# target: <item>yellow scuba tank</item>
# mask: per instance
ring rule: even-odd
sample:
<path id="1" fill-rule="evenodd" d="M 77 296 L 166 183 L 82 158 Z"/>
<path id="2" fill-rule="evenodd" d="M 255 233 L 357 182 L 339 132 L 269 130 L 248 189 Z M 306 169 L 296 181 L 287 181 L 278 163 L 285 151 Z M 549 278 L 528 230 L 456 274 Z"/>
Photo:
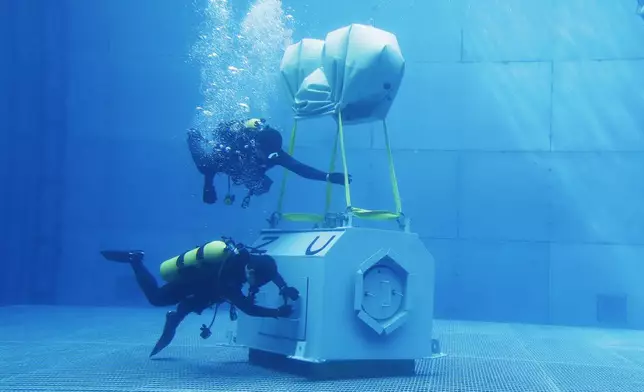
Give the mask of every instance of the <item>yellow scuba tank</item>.
<path id="1" fill-rule="evenodd" d="M 195 248 L 165 261 L 160 266 L 160 273 L 163 279 L 168 282 L 172 281 L 179 277 L 183 269 L 190 268 L 198 268 L 204 264 L 212 264 L 225 261 L 230 254 L 227 244 L 223 241 L 216 240 L 208 243 L 200 247 Z"/>

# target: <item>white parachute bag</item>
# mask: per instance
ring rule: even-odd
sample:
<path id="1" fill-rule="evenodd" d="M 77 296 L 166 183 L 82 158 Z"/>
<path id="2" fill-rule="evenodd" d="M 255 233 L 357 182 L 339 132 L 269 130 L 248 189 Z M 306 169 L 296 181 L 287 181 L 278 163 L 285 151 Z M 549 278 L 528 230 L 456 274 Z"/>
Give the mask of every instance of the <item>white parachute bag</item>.
<path id="1" fill-rule="evenodd" d="M 332 98 L 336 105 L 336 111 L 341 111 L 344 124 L 368 122 L 385 119 L 400 87 L 404 75 L 405 63 L 396 38 L 393 34 L 370 26 L 354 24 L 334 31 L 327 35 L 323 55 L 323 66 L 332 91 Z"/>
<path id="2" fill-rule="evenodd" d="M 322 69 L 322 55 L 325 41 L 314 39 L 304 39 L 299 42 L 288 47 L 281 61 L 280 70 L 289 95 L 292 101 L 292 107 L 296 114 L 296 117 L 303 113 L 305 117 L 327 114 L 333 106 L 331 99 L 330 88 Z"/>
<path id="3" fill-rule="evenodd" d="M 332 98 L 332 91 L 326 76 L 321 66 L 304 79 L 293 101 L 293 108 L 296 115 L 296 119 L 310 118 L 327 115 L 333 113 L 336 105 Z"/>
<path id="4" fill-rule="evenodd" d="M 305 39 L 295 44 L 290 45 L 285 51 L 280 66 L 280 71 L 288 92 L 291 99 L 294 100 L 297 93 L 304 79 L 314 71 L 322 66 L 322 54 L 324 46 L 324 41 L 315 39 Z"/>
<path id="5" fill-rule="evenodd" d="M 284 56 L 281 66 L 282 73 L 293 102 L 292 106 L 297 120 L 301 119 L 341 113 L 345 124 L 368 122 L 385 119 L 396 96 L 404 75 L 405 62 L 396 38 L 393 34 L 370 26 L 353 24 L 329 33 L 325 41 L 313 40 L 304 40 L 289 47 Z"/>

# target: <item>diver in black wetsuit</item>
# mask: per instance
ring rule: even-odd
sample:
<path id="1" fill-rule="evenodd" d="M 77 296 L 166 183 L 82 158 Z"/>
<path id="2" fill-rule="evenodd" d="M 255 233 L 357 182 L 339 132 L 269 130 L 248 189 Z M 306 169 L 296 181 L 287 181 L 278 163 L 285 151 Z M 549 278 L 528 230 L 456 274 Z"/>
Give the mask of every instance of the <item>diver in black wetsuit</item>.
<path id="1" fill-rule="evenodd" d="M 266 175 L 266 171 L 276 166 L 281 166 L 296 174 L 305 178 L 320 181 L 328 181 L 334 184 L 344 185 L 344 173 L 326 173 L 304 164 L 298 161 L 282 149 L 282 138 L 280 132 L 268 126 L 264 119 L 251 119 L 244 121 L 232 121 L 220 124 L 213 132 L 214 141 L 209 141 L 198 131 L 194 129 L 189 129 L 187 140 L 192 157 L 199 171 L 204 175 L 203 196 L 203 201 L 208 204 L 216 203 L 217 195 L 213 182 L 216 174 L 220 173 L 228 175 L 230 188 L 230 181 L 236 185 L 243 185 L 249 190 L 242 203 L 242 208 L 248 207 L 251 196 L 264 194 L 269 191 L 273 181 Z M 233 200 L 231 195 L 226 195 L 226 204 L 231 204 Z"/>
<path id="2" fill-rule="evenodd" d="M 261 317 L 289 317 L 292 312 L 291 306 L 286 303 L 277 309 L 258 306 L 254 302 L 254 296 L 260 287 L 272 281 L 280 288 L 280 294 L 294 301 L 300 297 L 296 288 L 288 287 L 279 273 L 274 259 L 268 255 L 252 254 L 241 245 L 239 252 L 224 256 L 220 262 L 212 264 L 204 264 L 198 268 L 187 268 L 181 271 L 180 277 L 160 287 L 154 277 L 143 264 L 144 252 L 138 250 L 128 251 L 101 251 L 102 255 L 108 260 L 130 264 L 140 287 L 151 305 L 159 307 L 177 305 L 176 310 L 169 311 L 166 315 L 166 320 L 162 334 L 149 356 L 154 356 L 170 344 L 175 335 L 176 329 L 186 316 L 192 312 L 200 314 L 207 308 L 225 302 L 231 302 L 231 318 L 233 318 L 235 307 L 250 316 Z M 249 283 L 249 296 L 245 296 L 241 289 L 245 283 Z"/>

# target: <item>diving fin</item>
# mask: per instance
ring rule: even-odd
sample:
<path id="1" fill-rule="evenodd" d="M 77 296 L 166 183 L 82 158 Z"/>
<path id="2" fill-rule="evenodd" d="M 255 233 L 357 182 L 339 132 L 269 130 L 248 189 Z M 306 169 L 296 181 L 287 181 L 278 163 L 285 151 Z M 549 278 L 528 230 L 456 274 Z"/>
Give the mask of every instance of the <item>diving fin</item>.
<path id="1" fill-rule="evenodd" d="M 123 251 L 113 250 L 105 250 L 100 252 L 104 258 L 111 261 L 127 263 L 139 261 L 142 261 L 144 256 L 144 252 L 140 250 Z"/>
<path id="2" fill-rule="evenodd" d="M 162 334 L 149 356 L 151 357 L 157 354 L 169 345 L 172 341 L 175 335 L 178 326 L 183 318 L 175 311 L 169 311 L 166 315 L 166 320 Z"/>

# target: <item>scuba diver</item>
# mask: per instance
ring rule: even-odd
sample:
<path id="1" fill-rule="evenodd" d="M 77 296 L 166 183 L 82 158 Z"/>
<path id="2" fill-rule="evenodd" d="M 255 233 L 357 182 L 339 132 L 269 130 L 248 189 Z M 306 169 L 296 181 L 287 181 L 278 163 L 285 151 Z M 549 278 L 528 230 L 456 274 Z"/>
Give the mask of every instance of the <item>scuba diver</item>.
<path id="1" fill-rule="evenodd" d="M 151 305 L 158 307 L 177 305 L 175 310 L 168 311 L 162 334 L 149 356 L 154 356 L 170 344 L 179 325 L 187 315 L 193 312 L 200 315 L 205 309 L 215 306 L 215 317 L 219 304 L 226 302 L 231 303 L 230 314 L 231 321 L 237 319 L 235 307 L 250 316 L 259 317 L 286 318 L 292 314 L 292 307 L 286 303 L 287 298 L 295 302 L 299 297 L 298 290 L 287 285 L 279 273 L 274 259 L 258 250 L 235 243 L 225 237 L 223 241 L 213 241 L 165 261 L 160 266 L 161 276 L 167 283 L 159 287 L 157 281 L 143 263 L 144 252 L 139 250 L 105 250 L 100 252 L 107 260 L 129 264 L 141 289 Z M 255 304 L 255 296 L 261 287 L 270 282 L 278 285 L 285 304 L 277 308 L 265 308 Z M 201 328 L 201 337 L 205 339 L 211 335 L 210 328 L 214 322 L 214 318 L 209 328 L 204 324 Z M 245 296 L 242 291 L 242 285 L 249 283 L 249 295 Z"/>
<path id="2" fill-rule="evenodd" d="M 241 208 L 247 208 L 253 195 L 258 196 L 268 192 L 273 182 L 265 173 L 270 169 L 276 166 L 281 166 L 302 177 L 313 180 L 330 182 L 334 184 L 344 185 L 344 173 L 326 173 L 304 164 L 298 161 L 282 149 L 282 137 L 280 132 L 266 124 L 265 119 L 252 119 L 244 121 L 235 120 L 219 124 L 216 129 L 212 132 L 213 140 L 209 141 L 202 133 L 195 129 L 189 129 L 187 136 L 187 141 L 192 158 L 201 174 L 204 174 L 203 195 L 202 200 L 208 204 L 213 204 L 218 200 L 214 184 L 214 178 L 216 174 L 221 173 L 228 176 L 228 192 L 224 202 L 229 205 L 234 202 L 234 196 L 230 194 L 231 181 L 234 185 L 244 185 L 249 191 L 242 203 Z M 349 182 L 353 181 L 349 175 Z"/>
<path id="3" fill-rule="evenodd" d="M 642 18 L 643 20 L 644 18 L 644 0 L 638 0 L 636 11 L 636 14 Z"/>

